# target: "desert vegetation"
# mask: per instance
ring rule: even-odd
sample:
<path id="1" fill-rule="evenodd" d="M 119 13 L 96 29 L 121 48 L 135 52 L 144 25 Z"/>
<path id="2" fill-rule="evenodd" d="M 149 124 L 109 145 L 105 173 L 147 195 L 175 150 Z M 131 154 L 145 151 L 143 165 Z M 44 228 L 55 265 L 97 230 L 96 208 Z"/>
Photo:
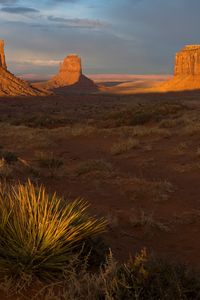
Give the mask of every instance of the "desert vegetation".
<path id="1" fill-rule="evenodd" d="M 200 263 L 197 258 L 199 251 L 198 234 L 200 227 L 200 215 L 198 206 L 199 182 L 199 113 L 200 109 L 196 99 L 198 95 L 185 93 L 183 102 L 178 94 L 121 96 L 101 95 L 59 97 L 35 98 L 1 99 L 0 106 L 1 117 L 0 128 L 0 177 L 1 181 L 0 206 L 1 221 L 0 258 L 1 275 L 0 288 L 3 297 L 18 299 L 75 299 L 199 299 L 199 275 Z M 32 112 L 31 123 L 27 116 L 30 109 Z"/>
<path id="2" fill-rule="evenodd" d="M 87 204 L 80 200 L 65 204 L 65 200 L 53 195 L 48 195 L 43 186 L 35 186 L 29 181 L 25 184 L 20 184 L 13 186 L 1 182 L 0 193 L 0 269 L 1 283 L 0 288 L 5 296 L 15 295 L 18 299 L 26 299 L 31 288 L 32 299 L 70 299 L 109 299 L 172 299 L 198 299 L 200 291 L 199 274 L 182 265 L 168 263 L 160 259 L 156 259 L 148 254 L 145 248 L 124 264 L 119 263 L 115 260 L 111 251 L 106 248 L 102 248 L 102 244 L 95 242 L 95 237 L 106 229 L 106 220 L 91 218 L 86 214 Z M 154 222 L 153 215 L 147 216 L 143 211 L 138 219 L 132 221 L 134 226 L 146 226 L 168 232 L 168 227 L 160 222 Z M 95 264 L 97 269 L 92 270 Z"/>

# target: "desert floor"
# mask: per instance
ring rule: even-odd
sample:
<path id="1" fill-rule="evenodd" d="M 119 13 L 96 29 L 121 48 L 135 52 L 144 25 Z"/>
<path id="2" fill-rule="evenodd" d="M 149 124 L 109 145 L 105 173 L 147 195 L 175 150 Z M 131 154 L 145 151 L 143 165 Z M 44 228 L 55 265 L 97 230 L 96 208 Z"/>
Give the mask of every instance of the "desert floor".
<path id="1" fill-rule="evenodd" d="M 0 167 L 0 175 L 2 179 L 6 178 L 11 182 L 25 181 L 29 178 L 34 182 L 44 184 L 49 192 L 55 192 L 69 200 L 81 197 L 90 203 L 90 213 L 105 217 L 109 223 L 108 230 L 103 237 L 117 258 L 123 261 L 131 254 L 145 247 L 151 252 L 166 258 L 191 264 L 196 267 L 200 268 L 200 241 L 199 237 L 200 225 L 200 91 L 184 93 L 152 94 L 123 96 L 115 95 L 69 95 L 65 97 L 5 98 L 0 98 L 0 150 L 10 163 Z"/>

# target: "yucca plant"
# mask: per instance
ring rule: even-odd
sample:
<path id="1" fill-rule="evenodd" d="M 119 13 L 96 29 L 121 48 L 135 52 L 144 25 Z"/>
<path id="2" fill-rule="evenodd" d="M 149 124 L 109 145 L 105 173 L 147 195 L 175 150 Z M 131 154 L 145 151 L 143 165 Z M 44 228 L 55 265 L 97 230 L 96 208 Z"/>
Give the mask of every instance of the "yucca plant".
<path id="1" fill-rule="evenodd" d="M 88 216 L 86 212 L 88 205 L 83 200 L 78 199 L 70 203 L 66 203 L 60 198 L 55 195 L 49 195 L 43 186 L 36 187 L 29 181 L 25 185 L 19 184 L 16 186 L 10 186 L 0 185 L 0 275 L 20 275 L 20 273 L 26 273 L 44 278 L 48 278 L 61 275 L 74 254 L 80 251 L 83 244 L 87 239 L 97 235 L 105 230 L 105 221 L 102 219 L 99 220 Z"/>

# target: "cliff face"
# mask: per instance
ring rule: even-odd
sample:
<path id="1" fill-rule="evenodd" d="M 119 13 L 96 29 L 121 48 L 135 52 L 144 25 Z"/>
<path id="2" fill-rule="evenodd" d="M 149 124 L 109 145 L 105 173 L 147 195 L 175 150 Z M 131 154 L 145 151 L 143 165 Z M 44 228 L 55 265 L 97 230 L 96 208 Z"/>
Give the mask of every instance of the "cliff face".
<path id="1" fill-rule="evenodd" d="M 7 69 L 5 58 L 4 49 L 4 41 L 2 40 L 0 40 L 0 67 L 5 68 L 3 69 Z"/>
<path id="2" fill-rule="evenodd" d="M 0 96 L 33 96 L 44 95 L 44 92 L 39 91 L 39 90 L 32 87 L 29 83 L 18 78 L 13 75 L 13 74 L 1 67 L 0 68 Z"/>
<path id="3" fill-rule="evenodd" d="M 173 79 L 170 80 L 158 86 L 154 86 L 154 91 L 159 91 L 163 92 L 172 91 L 178 91 L 189 90 L 200 89 L 200 45 L 187 45 L 180 51 L 176 54 L 175 59 L 174 75 Z"/>
<path id="4" fill-rule="evenodd" d="M 175 77 L 178 76 L 182 77 L 185 76 L 200 76 L 200 45 L 188 45 L 179 52 L 176 54 L 175 61 Z"/>
<path id="5" fill-rule="evenodd" d="M 34 84 L 36 87 L 52 91 L 57 94 L 64 94 L 68 92 L 92 92 L 97 90 L 95 83 L 84 75 L 83 76 L 82 69 L 81 58 L 74 54 L 70 54 L 72 55 L 67 56 L 64 60 L 60 65 L 59 71 L 58 74 L 53 77 L 48 81 L 47 82 L 39 83 Z"/>
<path id="6" fill-rule="evenodd" d="M 16 77 L 11 73 L 7 70 L 5 55 L 4 50 L 4 41 L 0 39 L 0 96 L 6 95 L 7 96 L 28 96 L 26 95 L 34 96 L 41 95 L 45 94 L 43 93 L 36 89 L 27 82 L 24 81 Z"/>
<path id="7" fill-rule="evenodd" d="M 60 65 L 60 69 L 58 74 L 54 77 L 51 80 L 52 84 L 53 84 L 58 87 L 62 86 L 71 85 L 77 83 L 82 75 L 82 71 L 81 58 L 76 55 L 68 55 Z"/>

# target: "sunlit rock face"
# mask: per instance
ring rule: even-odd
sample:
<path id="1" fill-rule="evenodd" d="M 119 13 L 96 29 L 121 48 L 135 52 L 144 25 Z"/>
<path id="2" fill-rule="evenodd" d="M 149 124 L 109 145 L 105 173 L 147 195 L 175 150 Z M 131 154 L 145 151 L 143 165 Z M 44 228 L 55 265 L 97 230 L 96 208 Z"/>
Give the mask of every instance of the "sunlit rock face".
<path id="1" fill-rule="evenodd" d="M 7 69 L 5 56 L 4 49 L 4 41 L 0 39 L 0 96 L 33 96 L 42 95 L 45 93 L 40 91 L 32 86 L 27 82 L 20 79 L 16 77 L 10 72 Z"/>
<path id="2" fill-rule="evenodd" d="M 82 74 L 81 58 L 78 56 L 74 54 L 70 54 L 72 55 L 67 56 L 64 60 L 60 65 L 60 69 L 58 74 L 54 77 L 51 80 L 51 81 L 54 85 L 54 87 L 58 87 L 72 85 L 78 82 L 79 81 Z"/>
<path id="3" fill-rule="evenodd" d="M 3 69 L 7 69 L 5 58 L 4 47 L 4 40 L 0 40 L 0 67 L 5 68 Z"/>
<path id="4" fill-rule="evenodd" d="M 170 80 L 158 86 L 154 87 L 154 90 L 157 91 L 165 92 L 170 91 L 178 91 L 191 90 L 200 89 L 200 45 L 186 45 L 181 51 L 177 52 L 175 58 L 174 77 Z"/>
<path id="5" fill-rule="evenodd" d="M 186 45 L 181 51 L 176 54 L 175 63 L 175 76 L 182 76 L 180 77 L 187 76 L 200 76 L 200 45 Z"/>
<path id="6" fill-rule="evenodd" d="M 59 71 L 58 74 L 53 77 L 48 81 L 47 82 L 39 83 L 34 84 L 34 86 L 48 90 L 52 91 L 57 94 L 64 94 L 70 92 L 94 92 L 98 89 L 97 88 L 94 82 L 90 79 L 83 75 L 82 70 L 81 58 L 78 55 L 74 54 L 69 54 L 60 65 Z"/>

